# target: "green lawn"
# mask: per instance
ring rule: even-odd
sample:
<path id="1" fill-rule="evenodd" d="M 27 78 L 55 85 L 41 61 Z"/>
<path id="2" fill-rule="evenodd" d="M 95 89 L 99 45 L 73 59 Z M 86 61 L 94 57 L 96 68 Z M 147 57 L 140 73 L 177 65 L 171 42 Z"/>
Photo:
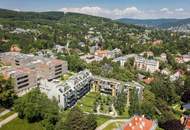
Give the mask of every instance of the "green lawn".
<path id="1" fill-rule="evenodd" d="M 102 124 L 111 119 L 110 117 L 97 115 L 97 118 L 96 118 L 98 126 L 102 125 Z"/>
<path id="2" fill-rule="evenodd" d="M 114 129 L 119 128 L 126 122 L 115 122 L 117 123 L 112 123 L 102 130 L 116 130 Z"/>
<path id="3" fill-rule="evenodd" d="M 91 92 L 87 94 L 86 94 L 83 98 L 78 101 L 77 106 L 82 110 L 85 112 L 93 112 L 93 105 L 95 101 L 98 94 L 99 93 Z"/>
<path id="4" fill-rule="evenodd" d="M 1 129 L 0 127 L 0 130 L 45 130 L 41 125 L 40 123 L 29 123 L 25 120 L 24 120 L 17 118 L 15 119 L 2 127 Z"/>
<path id="5" fill-rule="evenodd" d="M 15 113 L 14 111 L 11 111 L 6 114 L 0 117 L 0 121 L 4 120 L 5 119 Z"/>

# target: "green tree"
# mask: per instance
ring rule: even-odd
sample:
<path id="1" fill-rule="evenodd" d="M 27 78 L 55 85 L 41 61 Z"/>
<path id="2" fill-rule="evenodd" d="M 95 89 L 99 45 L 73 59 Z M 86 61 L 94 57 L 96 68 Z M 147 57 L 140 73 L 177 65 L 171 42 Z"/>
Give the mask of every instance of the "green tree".
<path id="1" fill-rule="evenodd" d="M 1 101 L 0 105 L 4 106 L 5 107 L 11 107 L 13 104 L 15 98 L 16 100 L 16 94 L 14 92 L 14 88 L 12 84 L 12 80 L 11 78 L 7 80 L 4 79 L 3 76 L 0 76 L 0 103 Z"/>

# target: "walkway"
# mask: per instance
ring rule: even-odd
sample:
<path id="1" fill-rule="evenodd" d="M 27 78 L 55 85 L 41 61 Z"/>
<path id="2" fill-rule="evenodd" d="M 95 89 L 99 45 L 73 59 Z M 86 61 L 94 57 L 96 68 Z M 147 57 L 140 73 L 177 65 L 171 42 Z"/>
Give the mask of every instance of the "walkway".
<path id="1" fill-rule="evenodd" d="M 10 111 L 11 110 L 8 109 L 4 110 L 4 111 L 0 113 L 0 117 L 5 115 L 6 114 L 10 112 Z"/>
<path id="2" fill-rule="evenodd" d="M 2 121 L 0 123 L 0 128 L 4 125 L 13 120 L 18 116 L 18 113 L 16 113 L 8 117 Z"/>
<path id="3" fill-rule="evenodd" d="M 128 122 L 130 120 L 128 119 L 117 119 L 113 120 L 114 119 L 110 120 L 109 120 L 97 128 L 95 129 L 98 130 L 103 130 L 104 129 L 109 125 L 116 122 Z"/>

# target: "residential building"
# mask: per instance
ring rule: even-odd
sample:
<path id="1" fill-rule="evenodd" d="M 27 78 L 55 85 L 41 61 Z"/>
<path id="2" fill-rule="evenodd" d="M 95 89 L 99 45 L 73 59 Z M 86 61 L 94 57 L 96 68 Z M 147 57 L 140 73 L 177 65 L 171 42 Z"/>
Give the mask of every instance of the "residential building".
<path id="1" fill-rule="evenodd" d="M 173 75 L 170 75 L 170 80 L 171 82 L 175 81 L 179 79 L 181 75 L 182 74 L 180 70 L 176 71 Z"/>
<path id="2" fill-rule="evenodd" d="M 46 80 L 41 80 L 39 86 L 41 91 L 47 94 L 50 99 L 54 98 L 55 97 L 58 102 L 58 104 L 61 108 L 66 109 L 72 107 L 77 101 L 79 99 L 85 95 L 86 93 L 90 91 L 90 84 L 92 79 L 92 75 L 89 70 L 84 70 L 72 76 L 67 80 L 66 81 L 54 80 L 50 81 Z"/>
<path id="3" fill-rule="evenodd" d="M 160 60 L 166 62 L 167 60 L 167 54 L 166 53 L 162 53 L 160 56 Z"/>
<path id="4" fill-rule="evenodd" d="M 93 78 L 92 87 L 92 91 L 99 92 L 110 95 L 115 96 L 119 95 L 117 94 L 121 92 L 122 87 L 122 83 L 119 81 L 112 79 L 103 78 L 103 77 L 94 76 Z"/>
<path id="5" fill-rule="evenodd" d="M 147 71 L 148 72 L 152 73 L 158 71 L 159 71 L 159 61 L 158 61 L 151 59 L 146 59 L 142 57 L 138 56 L 139 57 L 135 57 L 134 63 L 134 67 L 138 69 L 139 70 Z"/>
<path id="6" fill-rule="evenodd" d="M 190 54 L 186 55 L 182 55 L 184 63 L 185 62 L 190 62 Z"/>
<path id="7" fill-rule="evenodd" d="M 134 58 L 138 55 L 136 54 L 130 54 L 128 55 L 127 55 L 115 58 L 114 60 L 113 58 L 113 62 L 119 62 L 121 67 L 124 67 L 125 63 L 129 60 L 127 59 Z"/>
<path id="8" fill-rule="evenodd" d="M 15 91 L 18 96 L 21 96 L 28 92 L 32 89 L 36 87 L 37 87 L 37 75 L 36 71 L 30 69 L 25 67 L 5 67 L 5 68 L 1 70 L 1 72 L 3 75 L 5 79 L 7 79 L 11 78 L 14 88 Z"/>
<path id="9" fill-rule="evenodd" d="M 143 116 L 138 116 L 136 115 L 130 119 L 130 121 L 125 124 L 124 125 L 121 129 L 122 130 L 156 130 L 158 123 L 157 125 L 157 121 L 151 120 L 148 119 Z"/>
<path id="10" fill-rule="evenodd" d="M 104 58 L 100 57 L 94 55 L 88 54 L 86 55 L 84 55 L 80 56 L 80 59 L 85 61 L 86 63 L 90 63 L 94 61 L 98 61 L 97 62 L 104 60 L 102 59 Z"/>

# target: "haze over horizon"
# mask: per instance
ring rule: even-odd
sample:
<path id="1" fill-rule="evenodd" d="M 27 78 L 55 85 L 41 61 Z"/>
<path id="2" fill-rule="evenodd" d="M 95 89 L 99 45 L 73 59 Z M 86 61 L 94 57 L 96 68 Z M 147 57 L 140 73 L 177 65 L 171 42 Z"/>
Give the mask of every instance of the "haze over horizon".
<path id="1" fill-rule="evenodd" d="M 20 11 L 35 11 L 39 12 L 50 11 L 57 11 L 72 12 L 92 15 L 96 16 L 100 16 L 114 19 L 123 18 L 147 19 L 169 18 L 176 18 L 181 19 L 186 18 L 190 18 L 190 10 L 188 6 L 190 5 L 190 0 L 160 0 L 152 2 L 151 0 L 116 0 L 118 1 L 112 0 L 34 0 L 30 1 L 22 0 L 1 0 L 0 3 L 0 8 L 13 10 Z"/>

